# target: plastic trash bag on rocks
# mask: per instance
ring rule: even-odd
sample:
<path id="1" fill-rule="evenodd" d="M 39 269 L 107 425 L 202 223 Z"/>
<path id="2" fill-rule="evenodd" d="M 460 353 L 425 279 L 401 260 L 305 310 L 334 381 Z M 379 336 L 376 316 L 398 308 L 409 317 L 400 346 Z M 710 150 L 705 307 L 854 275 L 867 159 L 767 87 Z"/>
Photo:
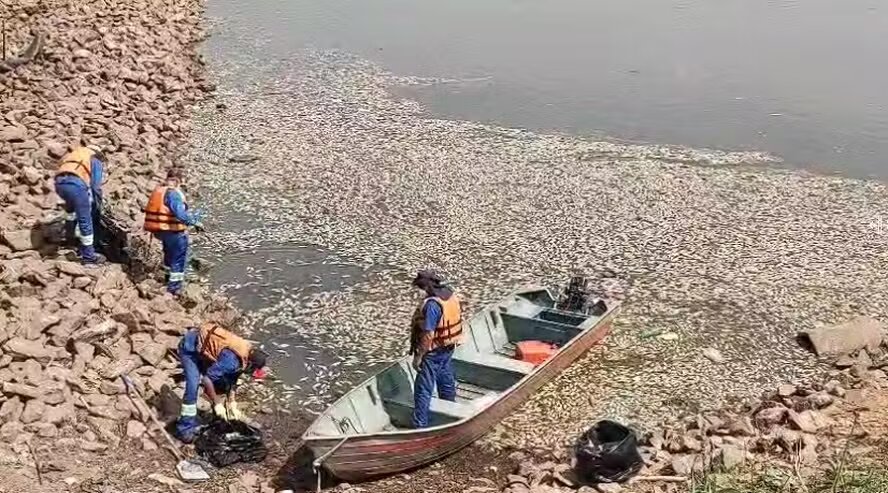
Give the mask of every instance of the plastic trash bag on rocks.
<path id="1" fill-rule="evenodd" d="M 579 479 L 588 484 L 594 484 L 606 482 L 624 482 L 639 472 L 643 465 L 643 460 L 638 449 L 637 438 L 630 429 L 618 423 L 606 420 L 599 422 L 582 434 L 575 444 L 576 465 L 575 470 Z"/>
<path id="2" fill-rule="evenodd" d="M 241 462 L 260 462 L 266 458 L 267 451 L 261 431 L 241 421 L 235 421 L 215 420 L 200 431 L 194 442 L 197 453 L 216 467 L 224 467 Z"/>

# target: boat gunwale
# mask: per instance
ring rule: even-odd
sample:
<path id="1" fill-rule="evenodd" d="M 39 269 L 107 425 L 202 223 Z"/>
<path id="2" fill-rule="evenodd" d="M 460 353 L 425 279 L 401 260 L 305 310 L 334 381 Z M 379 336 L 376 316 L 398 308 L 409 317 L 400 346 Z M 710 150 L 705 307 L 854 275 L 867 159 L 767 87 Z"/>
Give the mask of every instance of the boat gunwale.
<path id="1" fill-rule="evenodd" d="M 500 392 L 496 399 L 486 403 L 470 415 L 449 423 L 418 429 L 405 429 L 355 434 L 323 435 L 310 435 L 310 433 L 320 419 L 329 416 L 331 412 L 353 392 L 365 385 L 373 382 L 378 375 L 403 362 L 409 358 L 405 357 L 393 362 L 355 386 L 348 392 L 327 407 L 323 414 L 318 415 L 301 437 L 304 444 L 316 443 L 326 441 L 337 442 L 347 438 L 349 442 L 355 439 L 372 439 L 376 437 L 394 437 L 435 432 L 462 425 L 484 413 L 493 406 L 499 403 L 524 383 L 535 376 L 567 350 L 595 328 L 601 326 L 603 322 L 612 320 L 619 311 L 621 304 L 619 300 L 608 300 L 608 311 L 593 324 L 580 332 L 566 344 L 560 347 L 553 357 L 549 358 L 506 389 Z M 525 293 L 545 291 L 555 300 L 550 288 L 541 287 L 516 290 L 507 296 L 515 296 Z M 578 312 L 562 311 L 564 313 L 576 313 Z"/>

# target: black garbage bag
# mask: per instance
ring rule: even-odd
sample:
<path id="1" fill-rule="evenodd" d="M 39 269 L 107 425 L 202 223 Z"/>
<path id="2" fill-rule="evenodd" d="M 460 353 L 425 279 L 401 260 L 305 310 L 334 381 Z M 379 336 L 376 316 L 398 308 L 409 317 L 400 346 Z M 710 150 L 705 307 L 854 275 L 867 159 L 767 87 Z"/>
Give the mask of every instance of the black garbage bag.
<path id="1" fill-rule="evenodd" d="M 606 482 L 623 482 L 639 472 L 643 465 L 643 460 L 638 449 L 637 438 L 630 429 L 616 422 L 604 420 L 599 422 L 585 432 L 578 439 L 575 446 L 576 465 L 575 470 L 579 479 L 588 484 L 594 484 Z"/>
<path id="2" fill-rule="evenodd" d="M 197 454 L 207 459 L 210 463 L 219 468 L 241 462 L 261 462 L 267 455 L 267 451 L 261 431 L 241 421 L 232 420 L 228 421 L 217 419 L 202 429 L 194 441 Z"/>

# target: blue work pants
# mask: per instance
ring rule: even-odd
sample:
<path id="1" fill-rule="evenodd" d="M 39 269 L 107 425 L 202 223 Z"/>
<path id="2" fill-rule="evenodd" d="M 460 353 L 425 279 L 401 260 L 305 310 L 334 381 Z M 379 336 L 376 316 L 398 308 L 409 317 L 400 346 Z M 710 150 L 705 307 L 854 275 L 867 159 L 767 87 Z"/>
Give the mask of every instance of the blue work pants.
<path id="1" fill-rule="evenodd" d="M 414 383 L 414 403 L 413 424 L 414 428 L 423 428 L 428 426 L 429 420 L 429 409 L 433 391 L 437 387 L 438 398 L 448 401 L 456 401 L 456 380 L 452 364 L 453 346 L 434 350 L 426 354 L 423 358 L 421 366 Z"/>
<path id="2" fill-rule="evenodd" d="M 185 275 L 188 247 L 188 237 L 186 232 L 161 232 L 156 234 L 162 243 L 163 251 L 163 263 L 167 273 L 167 290 L 173 294 L 177 294 L 181 291 L 185 279 Z"/>
<path id="3" fill-rule="evenodd" d="M 64 201 L 64 208 L 66 212 L 66 238 L 70 241 L 74 236 L 80 239 L 79 255 L 83 263 L 93 263 L 97 261 L 94 244 L 95 240 L 93 221 L 93 212 L 91 192 L 85 183 L 78 177 L 67 175 L 63 175 L 56 179 L 56 192 Z"/>
<path id="4" fill-rule="evenodd" d="M 184 442 L 190 443 L 198 429 L 197 404 L 199 393 L 201 377 L 200 366 L 201 362 L 198 344 L 199 330 L 189 329 L 184 335 L 178 346 L 178 353 L 184 374 L 185 388 L 180 415 L 176 427 L 176 436 Z"/>

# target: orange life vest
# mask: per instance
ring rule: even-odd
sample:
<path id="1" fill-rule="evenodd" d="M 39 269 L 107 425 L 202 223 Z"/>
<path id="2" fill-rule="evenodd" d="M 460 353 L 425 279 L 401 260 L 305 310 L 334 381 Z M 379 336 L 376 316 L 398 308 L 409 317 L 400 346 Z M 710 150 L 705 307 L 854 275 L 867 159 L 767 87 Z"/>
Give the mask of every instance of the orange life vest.
<path id="1" fill-rule="evenodd" d="M 214 362 L 217 361 L 222 350 L 227 349 L 231 350 L 241 359 L 242 369 L 246 368 L 248 363 L 250 353 L 252 346 L 248 341 L 216 324 L 210 323 L 206 323 L 199 328 L 199 343 L 200 353 L 205 357 Z"/>
<path id="2" fill-rule="evenodd" d="M 172 188 L 162 185 L 155 188 L 144 211 L 145 212 L 144 229 L 151 232 L 161 232 L 166 231 L 181 232 L 187 229 L 186 225 L 177 219 L 170 209 L 166 206 L 164 200 L 166 192 Z M 171 189 L 177 193 L 182 193 L 179 189 Z M 184 201 L 184 193 L 182 196 Z"/>
<path id="3" fill-rule="evenodd" d="M 91 186 L 91 180 L 92 158 L 96 152 L 86 147 L 79 147 L 62 157 L 56 176 L 63 174 L 72 174 L 78 176 L 85 182 L 88 187 Z"/>
<path id="4" fill-rule="evenodd" d="M 434 338 L 432 343 L 431 350 L 443 347 L 460 345 L 462 342 L 462 325 L 461 308 L 458 296 L 454 293 L 447 301 L 437 297 L 428 297 L 423 301 L 418 310 L 418 317 L 415 317 L 414 324 L 415 329 L 421 330 L 424 322 L 423 317 L 425 305 L 430 301 L 435 301 L 441 305 L 442 309 L 442 315 L 435 329 Z"/>

